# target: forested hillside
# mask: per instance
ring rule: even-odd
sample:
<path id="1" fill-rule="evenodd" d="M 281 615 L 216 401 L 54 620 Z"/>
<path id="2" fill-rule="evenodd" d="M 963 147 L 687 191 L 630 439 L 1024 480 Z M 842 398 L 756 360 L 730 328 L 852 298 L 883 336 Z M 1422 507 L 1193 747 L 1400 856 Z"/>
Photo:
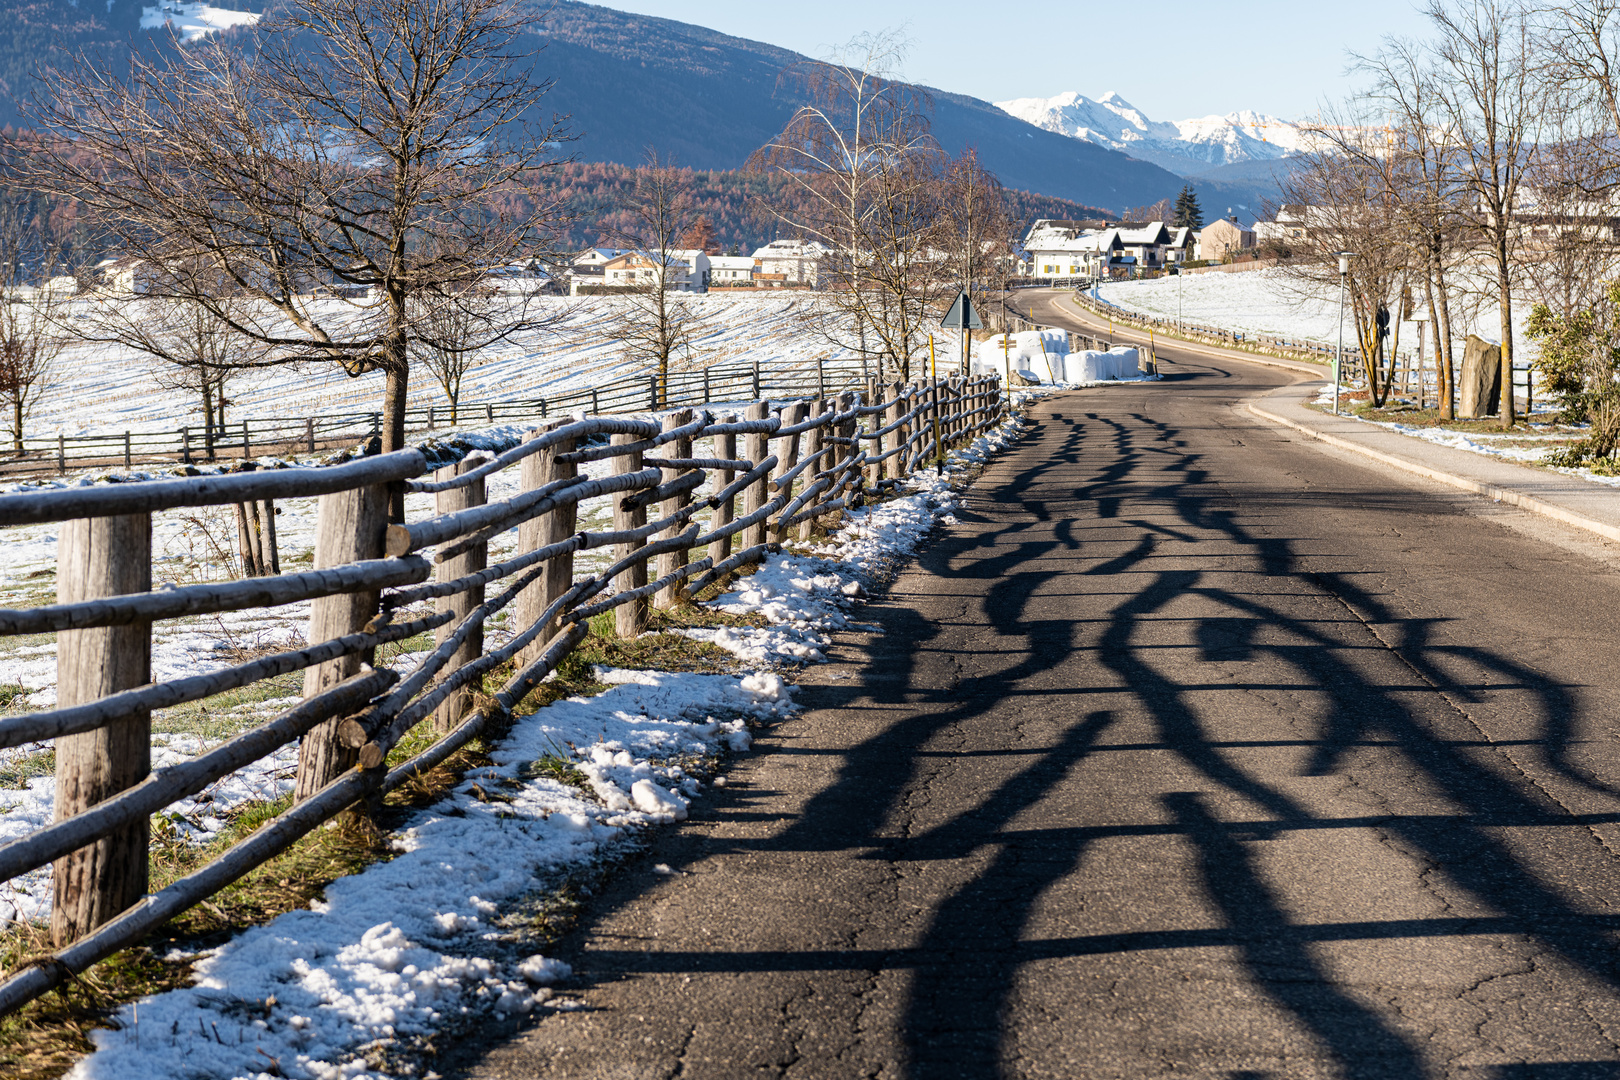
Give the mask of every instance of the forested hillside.
<path id="1" fill-rule="evenodd" d="M 685 194 L 692 215 L 704 215 L 714 228 L 717 242 L 727 251 L 735 247 L 746 253 L 780 235 L 777 221 L 769 209 L 791 204 L 792 186 L 781 178 L 739 170 L 699 170 L 681 169 L 688 182 Z M 632 224 L 626 207 L 634 192 L 637 169 L 616 163 L 580 162 L 562 166 L 547 179 L 548 189 L 561 200 L 565 212 L 568 243 L 576 249 L 596 244 L 615 247 L 614 237 Z M 1104 210 L 1037 194 L 1008 189 L 1006 193 L 1013 219 L 1025 224 L 1041 217 L 1068 219 L 1105 216 Z"/>

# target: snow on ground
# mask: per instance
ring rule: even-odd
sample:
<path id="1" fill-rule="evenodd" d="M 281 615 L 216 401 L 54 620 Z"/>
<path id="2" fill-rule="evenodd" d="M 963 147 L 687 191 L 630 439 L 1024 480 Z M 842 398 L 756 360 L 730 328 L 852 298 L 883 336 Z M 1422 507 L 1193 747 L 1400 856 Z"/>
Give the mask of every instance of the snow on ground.
<path id="1" fill-rule="evenodd" d="M 217 31 L 238 26 L 252 26 L 260 20 L 262 15 L 250 12 L 214 7 L 204 3 L 164 3 L 154 7 L 144 7 L 139 27 L 144 30 L 155 29 L 168 25 L 183 42 L 191 42 Z"/>
<path id="2" fill-rule="evenodd" d="M 522 400 L 579 390 L 645 371 L 643 362 L 631 360 L 620 336 L 612 329 L 624 302 L 619 298 L 538 297 L 531 301 L 541 316 L 557 318 L 557 324 L 485 350 L 463 381 L 462 403 Z M 200 424 L 199 408 L 188 393 L 160 388 L 153 377 L 153 362 L 136 353 L 111 346 L 81 344 L 68 350 L 57 364 L 58 376 L 27 425 L 30 436 L 172 432 L 184 423 Z M 698 320 L 689 352 L 678 359 L 684 367 L 759 361 L 763 367 L 794 371 L 832 354 L 825 339 L 804 321 L 815 299 L 805 294 L 782 296 L 733 296 L 708 294 L 689 297 Z M 382 399 L 382 375 L 376 372 L 349 379 L 335 364 L 313 364 L 299 368 L 281 367 L 239 374 L 230 384 L 229 421 L 376 411 Z M 410 402 L 415 406 L 447 404 L 441 389 L 423 365 L 414 365 L 410 381 Z M 362 317 L 344 300 L 322 301 L 336 317 Z"/>
<path id="3" fill-rule="evenodd" d="M 940 524 L 953 524 L 957 498 L 949 481 L 1012 441 L 1021 423 L 1014 418 L 952 456 L 942 472 L 918 472 L 900 498 L 851 512 L 841 532 L 805 553 L 777 554 L 713 604 L 722 611 L 762 613 L 770 627 L 716 642 L 756 667 L 742 676 L 598 669 L 597 678 L 612 688 L 595 697 L 560 701 L 518 722 L 492 755 L 493 765 L 470 774 L 454 793 L 396 835 L 395 858 L 332 884 L 321 902 L 248 931 L 196 961 L 196 984 L 120 1009 L 116 1028 L 92 1033 L 97 1049 L 68 1075 L 83 1080 L 136 1076 L 361 1079 L 393 1075 L 372 1050 L 400 1047 L 461 1017 L 578 1006 L 549 987 L 570 974 L 565 964 L 527 951 L 498 921 L 499 912 L 645 827 L 682 819 L 705 788 L 682 767 L 682 758 L 750 749 L 749 724 L 777 721 L 793 713 L 792 689 L 774 668 L 823 658 L 829 631 L 849 625 L 849 608 Z M 180 820 L 202 837 L 218 829 L 221 809 L 241 799 L 274 797 L 291 782 L 292 748 L 175 808 Z M 49 779 L 33 781 L 0 815 L 2 842 L 50 820 Z M 199 741 L 173 736 L 154 750 L 155 766 L 206 749 Z M 32 916 L 48 910 L 48 885 L 43 878 L 11 903 Z M 586 792 L 535 766 L 545 758 L 568 762 L 583 776 Z M 288 542 L 308 546 L 312 523 L 291 517 Z M 37 559 L 49 545 L 42 535 L 22 544 Z M 252 706 L 265 716 L 288 703 L 267 700 Z M 1050 391 L 1015 392 L 1015 404 Z"/>
<path id="4" fill-rule="evenodd" d="M 1212 326 L 1244 333 L 1333 345 L 1338 341 L 1340 307 L 1337 287 L 1307 282 L 1278 267 L 1258 271 L 1190 273 L 1173 277 L 1103 283 L 1094 292 L 1099 299 L 1131 311 L 1173 321 L 1179 317 L 1189 324 Z M 1459 299 L 1452 314 L 1458 339 L 1471 332 L 1495 342 L 1500 336 L 1497 312 L 1494 305 L 1481 305 L 1475 310 L 1466 310 L 1466 301 Z M 1534 347 L 1522 336 L 1530 305 L 1522 302 L 1514 308 L 1515 341 L 1531 352 Z M 1401 353 L 1415 348 L 1417 323 L 1405 323 L 1401 329 Z M 1355 344 L 1355 331 L 1347 313 L 1344 331 L 1347 349 Z M 1466 282 L 1466 274 L 1458 274 L 1457 281 Z"/>

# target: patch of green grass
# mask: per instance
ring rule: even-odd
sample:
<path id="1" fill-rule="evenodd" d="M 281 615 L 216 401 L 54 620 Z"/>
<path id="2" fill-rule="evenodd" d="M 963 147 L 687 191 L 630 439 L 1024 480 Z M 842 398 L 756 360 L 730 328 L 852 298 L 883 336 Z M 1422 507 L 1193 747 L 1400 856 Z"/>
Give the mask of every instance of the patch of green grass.
<path id="1" fill-rule="evenodd" d="M 525 770 L 525 776 L 551 779 L 563 784 L 574 787 L 586 792 L 591 790 L 587 778 L 575 765 L 571 759 L 559 753 L 551 753 L 544 756 L 529 765 Z"/>
<path id="2" fill-rule="evenodd" d="M 19 684 L 0 684 L 0 711 L 9 710 L 25 702 L 31 692 L 29 689 Z"/>
<path id="3" fill-rule="evenodd" d="M 55 767 L 55 752 L 54 748 L 23 756 L 4 763 L 0 763 L 0 788 L 25 789 L 31 779 L 52 775 Z"/>

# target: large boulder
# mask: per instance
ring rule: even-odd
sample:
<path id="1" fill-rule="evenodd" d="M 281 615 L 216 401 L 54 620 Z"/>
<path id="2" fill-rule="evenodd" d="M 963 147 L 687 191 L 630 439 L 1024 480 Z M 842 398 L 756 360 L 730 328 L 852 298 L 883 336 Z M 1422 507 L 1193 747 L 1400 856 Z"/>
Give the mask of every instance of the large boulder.
<path id="1" fill-rule="evenodd" d="M 1458 415 L 1462 418 L 1479 418 L 1496 415 L 1500 410 L 1501 380 L 1501 348 L 1473 334 L 1467 338 L 1459 384 L 1460 401 Z"/>

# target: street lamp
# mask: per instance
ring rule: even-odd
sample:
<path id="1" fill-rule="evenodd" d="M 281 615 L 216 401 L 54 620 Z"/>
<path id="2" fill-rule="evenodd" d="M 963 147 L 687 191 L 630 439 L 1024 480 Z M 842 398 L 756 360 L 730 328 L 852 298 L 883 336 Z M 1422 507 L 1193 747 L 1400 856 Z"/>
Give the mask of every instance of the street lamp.
<path id="1" fill-rule="evenodd" d="M 1177 324 L 1178 334 L 1184 334 L 1182 317 L 1183 307 L 1184 285 L 1183 279 L 1184 271 L 1180 264 L 1170 266 L 1168 273 L 1178 277 L 1178 317 Z"/>
<path id="2" fill-rule="evenodd" d="M 1334 378 L 1333 409 L 1335 415 L 1339 414 L 1339 385 L 1342 369 L 1343 329 L 1345 298 L 1345 288 L 1350 259 L 1355 253 L 1347 251 L 1334 252 L 1337 257 L 1341 288 L 1340 293 L 1338 340 L 1333 372 Z"/>

